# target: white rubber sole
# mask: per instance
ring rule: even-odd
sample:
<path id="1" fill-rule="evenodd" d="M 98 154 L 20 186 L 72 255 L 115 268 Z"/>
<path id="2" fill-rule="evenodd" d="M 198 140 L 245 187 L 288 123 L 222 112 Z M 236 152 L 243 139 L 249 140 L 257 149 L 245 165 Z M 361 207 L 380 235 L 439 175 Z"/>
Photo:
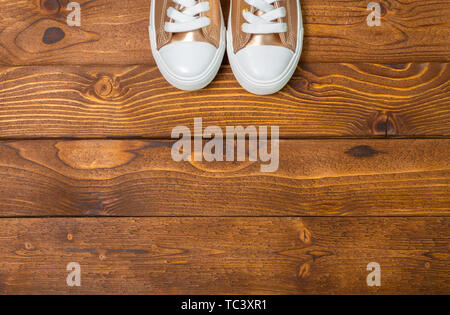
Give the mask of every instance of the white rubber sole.
<path id="1" fill-rule="evenodd" d="M 199 90 L 209 85 L 215 78 L 221 66 L 225 52 L 226 44 L 226 29 L 222 13 L 221 24 L 220 43 L 213 60 L 206 70 L 198 76 L 186 78 L 174 74 L 163 60 L 157 48 L 156 41 L 156 31 L 154 26 L 155 0 L 151 3 L 150 15 L 149 36 L 150 38 L 151 48 L 153 56 L 160 71 L 164 78 L 173 86 L 181 90 L 190 91 Z"/>
<path id="2" fill-rule="evenodd" d="M 227 38 L 227 53 L 232 70 L 236 78 L 242 87 L 251 93 L 259 95 L 266 95 L 273 94 L 281 90 L 291 79 L 298 65 L 302 51 L 304 33 L 303 26 L 300 2 L 298 0 L 297 3 L 299 12 L 298 17 L 297 47 L 293 57 L 286 69 L 280 76 L 271 81 L 258 81 L 248 75 L 240 66 L 235 53 L 234 52 L 232 31 L 231 22 L 231 15 L 232 9 L 230 4 L 230 14 L 228 23 Z"/>

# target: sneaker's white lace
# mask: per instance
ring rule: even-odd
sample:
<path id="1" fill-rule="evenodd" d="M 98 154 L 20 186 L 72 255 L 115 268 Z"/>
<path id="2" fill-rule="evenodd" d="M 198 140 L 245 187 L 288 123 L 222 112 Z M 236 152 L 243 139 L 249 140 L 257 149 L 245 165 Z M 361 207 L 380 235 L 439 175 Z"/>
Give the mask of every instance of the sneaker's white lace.
<path id="1" fill-rule="evenodd" d="M 242 31 L 246 33 L 255 34 L 263 34 L 282 33 L 287 32 L 287 23 L 272 22 L 286 16 L 286 9 L 283 7 L 275 8 L 273 3 L 279 0 L 245 0 L 246 3 L 254 7 L 258 10 L 264 12 L 263 14 L 258 16 L 251 12 L 247 10 L 243 10 L 243 15 L 245 19 L 248 23 L 244 23 L 242 26 Z"/>
<path id="2" fill-rule="evenodd" d="M 204 16 L 200 16 L 201 13 L 204 13 L 210 10 L 209 2 L 200 2 L 196 0 L 171 0 L 181 6 L 180 11 L 172 7 L 167 10 L 167 16 L 174 22 L 165 22 L 165 31 L 170 33 L 187 32 L 199 29 L 208 26 L 211 22 L 209 18 Z M 161 1 L 159 0 L 153 0 L 156 1 Z"/>

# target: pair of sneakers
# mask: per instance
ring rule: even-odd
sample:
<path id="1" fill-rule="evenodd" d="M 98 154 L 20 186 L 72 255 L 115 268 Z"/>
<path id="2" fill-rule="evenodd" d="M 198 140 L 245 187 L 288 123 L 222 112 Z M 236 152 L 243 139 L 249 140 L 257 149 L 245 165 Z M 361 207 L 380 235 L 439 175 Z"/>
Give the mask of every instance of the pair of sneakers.
<path id="1" fill-rule="evenodd" d="M 302 50 L 303 32 L 301 9 L 299 0 L 231 0 L 228 29 L 226 29 L 219 0 L 153 0 L 151 4 L 149 33 L 153 56 L 162 74 L 168 82 L 177 88 L 190 91 L 204 88 L 214 79 L 220 67 L 226 49 L 234 75 L 241 85 L 251 93 L 262 95 L 275 93 L 283 88 L 291 78 L 298 64 Z"/>

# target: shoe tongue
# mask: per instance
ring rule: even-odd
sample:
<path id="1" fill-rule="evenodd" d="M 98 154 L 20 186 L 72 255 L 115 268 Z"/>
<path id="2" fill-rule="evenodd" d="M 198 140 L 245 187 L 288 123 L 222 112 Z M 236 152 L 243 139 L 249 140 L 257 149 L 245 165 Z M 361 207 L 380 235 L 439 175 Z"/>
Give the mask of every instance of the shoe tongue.
<path id="1" fill-rule="evenodd" d="M 257 16 L 261 16 L 261 15 L 265 14 L 265 12 L 261 10 L 257 10 L 254 14 Z"/>
<path id="2" fill-rule="evenodd" d="M 174 39 L 174 41 L 206 41 L 206 40 L 201 29 L 197 30 L 184 32 L 173 33 L 172 36 Z M 177 4 L 173 7 L 177 10 L 181 12 L 183 12 L 188 8 L 178 4 Z"/>
<path id="3" fill-rule="evenodd" d="M 202 29 L 192 31 L 184 32 L 173 33 L 172 36 L 172 41 L 175 42 L 208 42 L 203 33 Z M 176 4 L 175 9 L 180 11 L 181 12 L 185 11 L 187 9 L 186 7 L 182 7 L 180 4 Z"/>
<path id="4" fill-rule="evenodd" d="M 250 38 L 249 44 L 252 45 L 264 45 L 281 46 L 283 45 L 281 39 L 280 34 L 275 33 L 273 34 L 252 34 Z M 256 10 L 255 15 L 259 16 L 265 14 L 265 12 L 261 10 Z M 254 6 L 250 9 L 255 10 Z"/>
<path id="5" fill-rule="evenodd" d="M 173 40 L 176 41 L 199 41 L 203 42 L 207 41 L 203 33 L 202 29 L 200 29 L 196 30 L 187 32 L 173 33 L 172 36 Z"/>

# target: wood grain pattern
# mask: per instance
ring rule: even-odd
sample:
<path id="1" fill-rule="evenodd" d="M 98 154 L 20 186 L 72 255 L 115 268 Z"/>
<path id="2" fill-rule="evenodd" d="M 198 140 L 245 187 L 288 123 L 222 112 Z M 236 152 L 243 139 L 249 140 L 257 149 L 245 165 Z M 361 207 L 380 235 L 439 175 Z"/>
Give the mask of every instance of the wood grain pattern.
<path id="1" fill-rule="evenodd" d="M 450 31 L 450 0 L 381 0 L 381 27 L 367 27 L 368 0 L 302 0 L 305 31 L 303 58 L 292 80 L 279 94 L 257 97 L 244 91 L 236 81 L 226 60 L 216 79 L 207 89 L 189 93 L 174 89 L 161 76 L 151 55 L 147 29 L 150 0 L 78 0 L 82 7 L 82 27 L 69 27 L 66 23 L 68 0 L 0 0 L 0 294 L 133 294 L 340 294 L 450 294 Z M 261 162 L 174 162 L 171 157 L 171 129 L 182 124 L 192 130 L 194 118 L 203 118 L 203 126 L 279 126 L 281 139 L 279 169 L 274 173 L 261 173 Z M 72 261 L 82 264 L 82 287 L 68 287 L 66 265 Z M 367 287 L 368 262 L 380 263 L 382 287 Z M 224 12 L 228 12 L 230 0 L 221 0 Z"/>
<path id="2" fill-rule="evenodd" d="M 0 0 L 0 64 L 13 65 L 74 64 L 113 64 L 118 65 L 141 64 L 155 64 L 151 55 L 147 31 L 150 0 L 79 0 L 82 6 L 82 27 L 68 27 L 65 21 L 69 12 L 65 9 L 69 1 L 65 0 Z M 450 41 L 450 17 L 449 0 L 437 0 L 424 4 L 419 1 L 380 0 L 382 20 L 381 27 L 368 27 L 366 19 L 370 12 L 366 9 L 370 1 L 348 0 L 344 1 L 326 0 L 302 0 L 305 32 L 303 62 L 376 62 L 380 63 L 405 62 L 449 61 Z M 229 0 L 222 0 L 224 12 L 228 12 Z M 55 35 L 51 40 L 47 40 L 51 34 Z"/>
<path id="3" fill-rule="evenodd" d="M 183 92 L 171 87 L 161 76 L 157 68 L 145 66 L 117 67 L 77 67 L 61 66 L 0 68 L 0 138 L 75 137 L 88 138 L 119 137 L 146 137 L 156 139 L 170 139 L 172 129 L 180 124 L 192 127 L 194 118 L 201 117 L 205 125 L 232 126 L 279 126 L 281 138 L 316 137 L 428 136 L 450 136 L 450 64 L 430 63 L 409 63 L 392 65 L 360 64 L 302 64 L 287 87 L 277 94 L 268 96 L 255 96 L 244 91 L 235 80 L 229 66 L 224 67 L 209 88 L 195 92 Z"/>
<path id="4" fill-rule="evenodd" d="M 450 140 L 285 140 L 280 143 L 279 171 L 272 173 L 260 173 L 261 162 L 235 162 L 174 162 L 171 157 L 171 142 L 130 140 L 54 141 L 31 141 L 3 142 L 0 147 L 0 216 L 250 216 L 346 216 L 367 216 L 450 215 Z"/>
<path id="5" fill-rule="evenodd" d="M 22 293 L 73 294 L 89 293 L 213 294 L 298 294 L 361 293 L 370 294 L 405 293 L 444 294 L 450 291 L 449 260 L 450 218 L 216 218 L 133 218 L 93 219 L 83 218 L 61 219 L 42 219 L 0 219 L 0 292 L 12 294 Z M 369 262 L 378 262 L 381 267 L 381 287 L 368 287 L 366 283 L 367 272 L 366 267 Z M 81 267 L 81 287 L 68 287 L 66 265 L 71 262 L 78 262 Z"/>

